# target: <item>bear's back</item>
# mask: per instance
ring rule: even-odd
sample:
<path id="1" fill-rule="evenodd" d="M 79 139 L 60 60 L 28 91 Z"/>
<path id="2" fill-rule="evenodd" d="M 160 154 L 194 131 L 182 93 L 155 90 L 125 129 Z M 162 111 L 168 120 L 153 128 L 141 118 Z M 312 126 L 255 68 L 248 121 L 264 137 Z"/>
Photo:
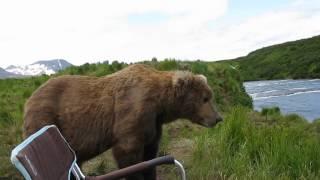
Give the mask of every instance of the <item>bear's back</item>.
<path id="1" fill-rule="evenodd" d="M 97 78 L 90 77 L 84 76 L 77 76 L 65 75 L 67 76 L 62 76 L 48 80 L 48 81 L 36 90 L 28 100 L 26 105 L 33 102 L 34 101 L 36 101 L 41 104 L 42 101 L 51 101 L 56 104 L 58 104 L 54 102 L 58 100 L 60 96 L 72 96 L 78 92 L 81 91 L 85 91 L 95 82 Z"/>

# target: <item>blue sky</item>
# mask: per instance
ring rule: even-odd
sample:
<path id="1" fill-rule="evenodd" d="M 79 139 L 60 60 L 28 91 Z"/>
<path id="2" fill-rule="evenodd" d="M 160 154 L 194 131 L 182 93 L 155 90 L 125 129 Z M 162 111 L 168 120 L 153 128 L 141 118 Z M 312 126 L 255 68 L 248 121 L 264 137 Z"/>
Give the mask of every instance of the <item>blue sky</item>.
<path id="1" fill-rule="evenodd" d="M 291 0 L 241 0 L 230 0 L 228 10 L 225 16 L 227 18 L 236 21 L 240 21 L 250 17 L 258 15 L 264 12 L 283 8 L 287 6 L 293 1 Z"/>
<path id="2" fill-rule="evenodd" d="M 209 61 L 233 58 L 245 55 L 251 51 L 268 45 L 320 35 L 320 0 L 314 0 L 214 0 L 199 0 L 195 1 L 187 0 L 120 0 L 116 1 L 94 0 L 90 1 L 82 0 L 57 0 L 53 1 L 45 0 L 11 0 L 9 1 L 0 1 L 0 67 L 5 67 L 12 64 L 17 65 L 29 64 L 35 61 L 58 58 L 63 58 L 77 65 L 87 62 L 94 62 L 106 60 L 117 60 L 129 62 L 134 62 L 155 57 L 159 59 L 168 58 L 174 58 L 186 60 L 200 59 Z"/>
<path id="3" fill-rule="evenodd" d="M 215 19 L 208 23 L 210 25 L 228 23 L 232 23 L 241 21 L 246 19 L 260 14 L 267 11 L 280 9 L 295 1 L 291 0 L 280 0 L 268 1 L 266 0 L 258 2 L 258 4 L 256 0 L 228 0 L 228 9 L 226 13 L 218 19 Z M 144 13 L 135 13 L 131 14 L 127 17 L 128 23 L 135 26 L 144 25 L 152 25 L 164 22 L 169 20 L 170 16 L 166 14 L 159 12 L 146 12 Z"/>
<path id="4" fill-rule="evenodd" d="M 144 13 L 135 13 L 131 14 L 127 17 L 128 23 L 134 26 L 145 25 L 149 25 L 161 23 L 169 20 L 170 16 L 157 12 L 148 12 Z"/>

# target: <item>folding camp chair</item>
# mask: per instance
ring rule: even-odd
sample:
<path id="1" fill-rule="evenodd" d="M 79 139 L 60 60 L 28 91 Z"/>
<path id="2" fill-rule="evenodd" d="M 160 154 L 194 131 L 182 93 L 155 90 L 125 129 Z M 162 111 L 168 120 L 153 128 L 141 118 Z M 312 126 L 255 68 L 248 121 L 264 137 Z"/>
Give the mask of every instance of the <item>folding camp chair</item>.
<path id="1" fill-rule="evenodd" d="M 186 180 L 185 173 L 183 166 L 171 156 L 165 156 L 157 158 L 137 164 L 100 176 L 84 176 L 76 162 L 76 157 L 75 153 L 55 125 L 49 125 L 44 127 L 29 137 L 11 151 L 11 161 L 27 180 L 56 180 L 69 179 L 73 176 L 77 179 L 94 180 L 108 180 L 124 178 L 135 173 L 139 172 L 164 164 L 175 164 L 178 168 L 182 179 Z"/>

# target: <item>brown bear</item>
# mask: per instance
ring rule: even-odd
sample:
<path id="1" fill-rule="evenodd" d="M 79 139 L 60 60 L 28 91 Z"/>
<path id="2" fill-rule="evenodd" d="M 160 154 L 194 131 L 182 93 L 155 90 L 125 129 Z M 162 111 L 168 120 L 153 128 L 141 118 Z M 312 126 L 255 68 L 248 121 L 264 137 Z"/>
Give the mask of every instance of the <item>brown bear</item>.
<path id="1" fill-rule="evenodd" d="M 177 71 L 173 72 L 158 71 L 146 65 L 136 64 L 110 75 L 102 77 L 73 76 L 69 75 L 50 79 L 31 95 L 26 103 L 24 115 L 24 136 L 27 137 L 46 125 L 55 124 L 60 130 L 75 151 L 80 164 L 85 161 L 100 154 L 108 149 L 112 148 L 113 154 L 119 169 L 142 161 L 151 159 L 156 157 L 163 124 L 181 118 L 188 119 L 195 123 L 208 127 L 212 127 L 222 119 L 212 102 L 212 92 L 203 75 L 194 75 L 189 72 Z M 156 179 L 155 168 L 128 178 L 129 179 Z"/>

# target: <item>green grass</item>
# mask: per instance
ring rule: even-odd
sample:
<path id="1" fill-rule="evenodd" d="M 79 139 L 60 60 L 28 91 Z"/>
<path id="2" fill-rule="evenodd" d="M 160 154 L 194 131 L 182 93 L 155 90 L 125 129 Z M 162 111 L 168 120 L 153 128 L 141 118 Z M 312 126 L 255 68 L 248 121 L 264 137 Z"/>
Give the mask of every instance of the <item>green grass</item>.
<path id="1" fill-rule="evenodd" d="M 0 143 L 0 177 L 10 177 L 15 178 L 19 177 L 9 161 L 11 151 L 18 143 L 22 141 L 22 120 L 23 110 L 24 104 L 27 98 L 31 95 L 33 91 L 49 78 L 48 76 L 41 76 L 36 78 L 16 79 L 6 79 L 0 80 Z"/>
<path id="2" fill-rule="evenodd" d="M 217 178 L 226 179 L 320 179 L 320 143 L 319 134 L 309 129 L 315 125 L 305 122 L 302 117 L 299 121 L 294 121 L 287 125 L 287 121 L 290 120 L 290 116 L 278 116 L 278 120 L 270 126 L 267 122 L 262 125 L 258 125 L 248 109 L 241 107 L 235 107 L 227 116 L 224 122 L 220 126 L 215 129 L 206 131 L 195 139 L 195 146 L 193 154 L 193 164 L 188 172 L 190 179 L 213 179 Z M 257 115 L 263 121 L 263 115 Z"/>

